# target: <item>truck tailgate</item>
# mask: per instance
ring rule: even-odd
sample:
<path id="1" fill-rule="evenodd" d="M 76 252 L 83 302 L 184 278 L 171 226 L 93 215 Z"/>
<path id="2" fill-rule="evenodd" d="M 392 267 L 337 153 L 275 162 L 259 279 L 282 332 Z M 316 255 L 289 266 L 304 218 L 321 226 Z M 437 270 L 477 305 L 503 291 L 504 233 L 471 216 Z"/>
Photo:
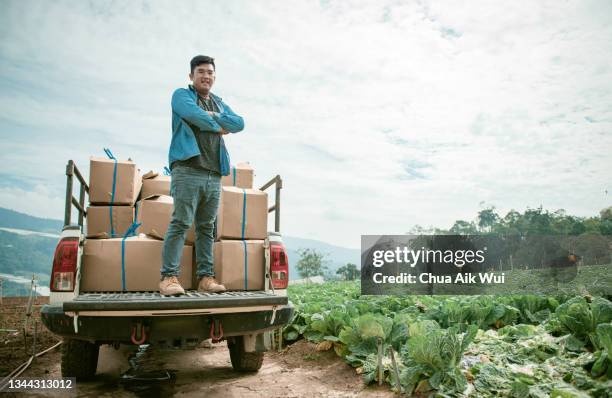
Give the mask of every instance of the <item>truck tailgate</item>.
<path id="1" fill-rule="evenodd" d="M 288 304 L 288 297 L 275 295 L 270 292 L 258 291 L 248 291 L 213 293 L 203 293 L 195 291 L 187 291 L 185 295 L 175 296 L 164 296 L 157 292 L 131 292 L 85 293 L 63 303 L 63 310 L 67 312 L 98 311 L 156 311 L 179 310 L 201 310 L 210 309 L 271 306 L 282 306 Z"/>

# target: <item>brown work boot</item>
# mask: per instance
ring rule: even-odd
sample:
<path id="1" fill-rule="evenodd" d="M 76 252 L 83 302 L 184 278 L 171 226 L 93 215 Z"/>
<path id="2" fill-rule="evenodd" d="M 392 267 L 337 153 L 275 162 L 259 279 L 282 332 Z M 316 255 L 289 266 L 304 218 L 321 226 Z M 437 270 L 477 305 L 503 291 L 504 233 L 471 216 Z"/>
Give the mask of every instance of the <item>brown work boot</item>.
<path id="1" fill-rule="evenodd" d="M 163 295 L 169 295 L 184 294 L 185 292 L 178 280 L 177 276 L 171 276 L 167 277 L 164 277 L 162 281 L 160 282 L 159 287 L 160 293 Z"/>
<path id="2" fill-rule="evenodd" d="M 206 276 L 201 278 L 198 287 L 198 292 L 209 292 L 211 293 L 224 292 L 226 289 L 224 285 L 218 284 L 216 280 L 212 277 L 206 277 Z"/>

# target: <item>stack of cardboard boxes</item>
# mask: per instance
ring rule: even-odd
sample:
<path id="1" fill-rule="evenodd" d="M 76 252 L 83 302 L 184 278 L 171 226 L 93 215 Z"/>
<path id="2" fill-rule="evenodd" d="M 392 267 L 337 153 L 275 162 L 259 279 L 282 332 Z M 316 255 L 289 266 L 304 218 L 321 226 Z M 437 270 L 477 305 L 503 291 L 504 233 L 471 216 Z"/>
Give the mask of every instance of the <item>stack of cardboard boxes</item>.
<path id="1" fill-rule="evenodd" d="M 136 164 L 131 161 L 117 161 L 115 166 L 115 161 L 111 159 L 91 157 L 90 162 L 90 177 L 89 198 L 90 204 L 87 210 L 87 238 L 111 238 L 122 237 L 134 221 L 134 206 L 141 189 L 139 174 Z"/>
<path id="2" fill-rule="evenodd" d="M 136 201 L 140 194 L 143 182 L 136 166 L 132 161 L 118 161 L 92 157 L 90 161 L 89 197 L 90 205 L 87 210 L 87 239 L 84 245 L 81 284 L 81 292 L 104 291 L 157 291 L 159 286 L 163 241 L 135 233 L 126 235 L 134 221 L 141 218 L 139 214 L 140 207 Z M 187 244 L 183 249 L 181 264 L 181 274 L 179 279 L 185 288 L 191 288 L 192 259 L 193 247 Z M 163 183 L 152 187 L 146 182 L 147 189 L 154 193 L 163 192 Z M 166 185 L 169 192 L 169 177 Z M 156 176 L 149 176 L 152 180 Z"/>
<path id="3" fill-rule="evenodd" d="M 170 177 L 150 172 L 141 177 L 135 164 L 130 161 L 116 161 L 116 167 L 114 159 L 90 158 L 90 205 L 87 210 L 87 239 L 84 248 L 81 290 L 85 292 L 100 291 L 157 291 L 160 278 L 162 243 L 173 213 L 173 200 L 170 194 Z M 229 290 L 264 290 L 264 240 L 267 236 L 267 193 L 252 189 L 254 172 L 248 163 L 240 163 L 233 167 L 229 176 L 223 177 L 220 204 L 217 220 L 216 241 L 214 245 L 214 267 L 217 280 Z M 181 259 L 179 280 L 185 289 L 197 288 L 196 272 L 197 264 L 194 247 L 195 239 L 195 229 L 192 225 L 186 236 L 186 242 Z M 140 224 L 136 233 L 125 236 L 134 221 Z"/>
<path id="4" fill-rule="evenodd" d="M 265 270 L 264 241 L 267 236 L 268 204 L 267 193 L 253 188 L 253 170 L 248 163 L 241 163 L 231 168 L 231 174 L 222 178 L 222 190 L 217 220 L 216 241 L 214 245 L 214 266 L 216 279 L 229 290 L 263 290 L 265 281 Z"/>

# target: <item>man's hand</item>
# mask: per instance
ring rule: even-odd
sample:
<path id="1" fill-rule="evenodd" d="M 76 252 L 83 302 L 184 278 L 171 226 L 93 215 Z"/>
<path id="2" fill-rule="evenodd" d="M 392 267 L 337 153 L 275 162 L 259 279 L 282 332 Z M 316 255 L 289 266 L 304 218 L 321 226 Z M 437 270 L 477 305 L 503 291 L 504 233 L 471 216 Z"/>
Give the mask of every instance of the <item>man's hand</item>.
<path id="1" fill-rule="evenodd" d="M 211 111 L 207 111 L 207 112 L 210 116 L 214 118 L 219 116 L 219 113 Z M 220 135 L 224 135 L 229 134 L 229 132 L 222 128 L 221 129 L 218 133 Z"/>

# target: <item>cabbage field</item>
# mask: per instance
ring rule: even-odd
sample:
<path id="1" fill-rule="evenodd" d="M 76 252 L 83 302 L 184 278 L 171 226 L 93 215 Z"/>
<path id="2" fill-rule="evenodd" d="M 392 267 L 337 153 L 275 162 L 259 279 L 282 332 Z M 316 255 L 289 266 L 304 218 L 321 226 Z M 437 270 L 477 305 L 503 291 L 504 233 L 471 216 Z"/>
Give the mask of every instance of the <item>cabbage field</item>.
<path id="1" fill-rule="evenodd" d="M 304 338 L 317 344 L 319 350 L 333 350 L 361 375 L 365 383 L 386 383 L 390 388 L 408 395 L 454 397 L 612 397 L 612 303 L 604 297 L 578 296 L 360 296 L 360 282 L 330 282 L 319 285 L 298 285 L 289 287 L 289 296 L 296 309 L 293 321 L 284 329 L 283 336 L 288 343 Z"/>

